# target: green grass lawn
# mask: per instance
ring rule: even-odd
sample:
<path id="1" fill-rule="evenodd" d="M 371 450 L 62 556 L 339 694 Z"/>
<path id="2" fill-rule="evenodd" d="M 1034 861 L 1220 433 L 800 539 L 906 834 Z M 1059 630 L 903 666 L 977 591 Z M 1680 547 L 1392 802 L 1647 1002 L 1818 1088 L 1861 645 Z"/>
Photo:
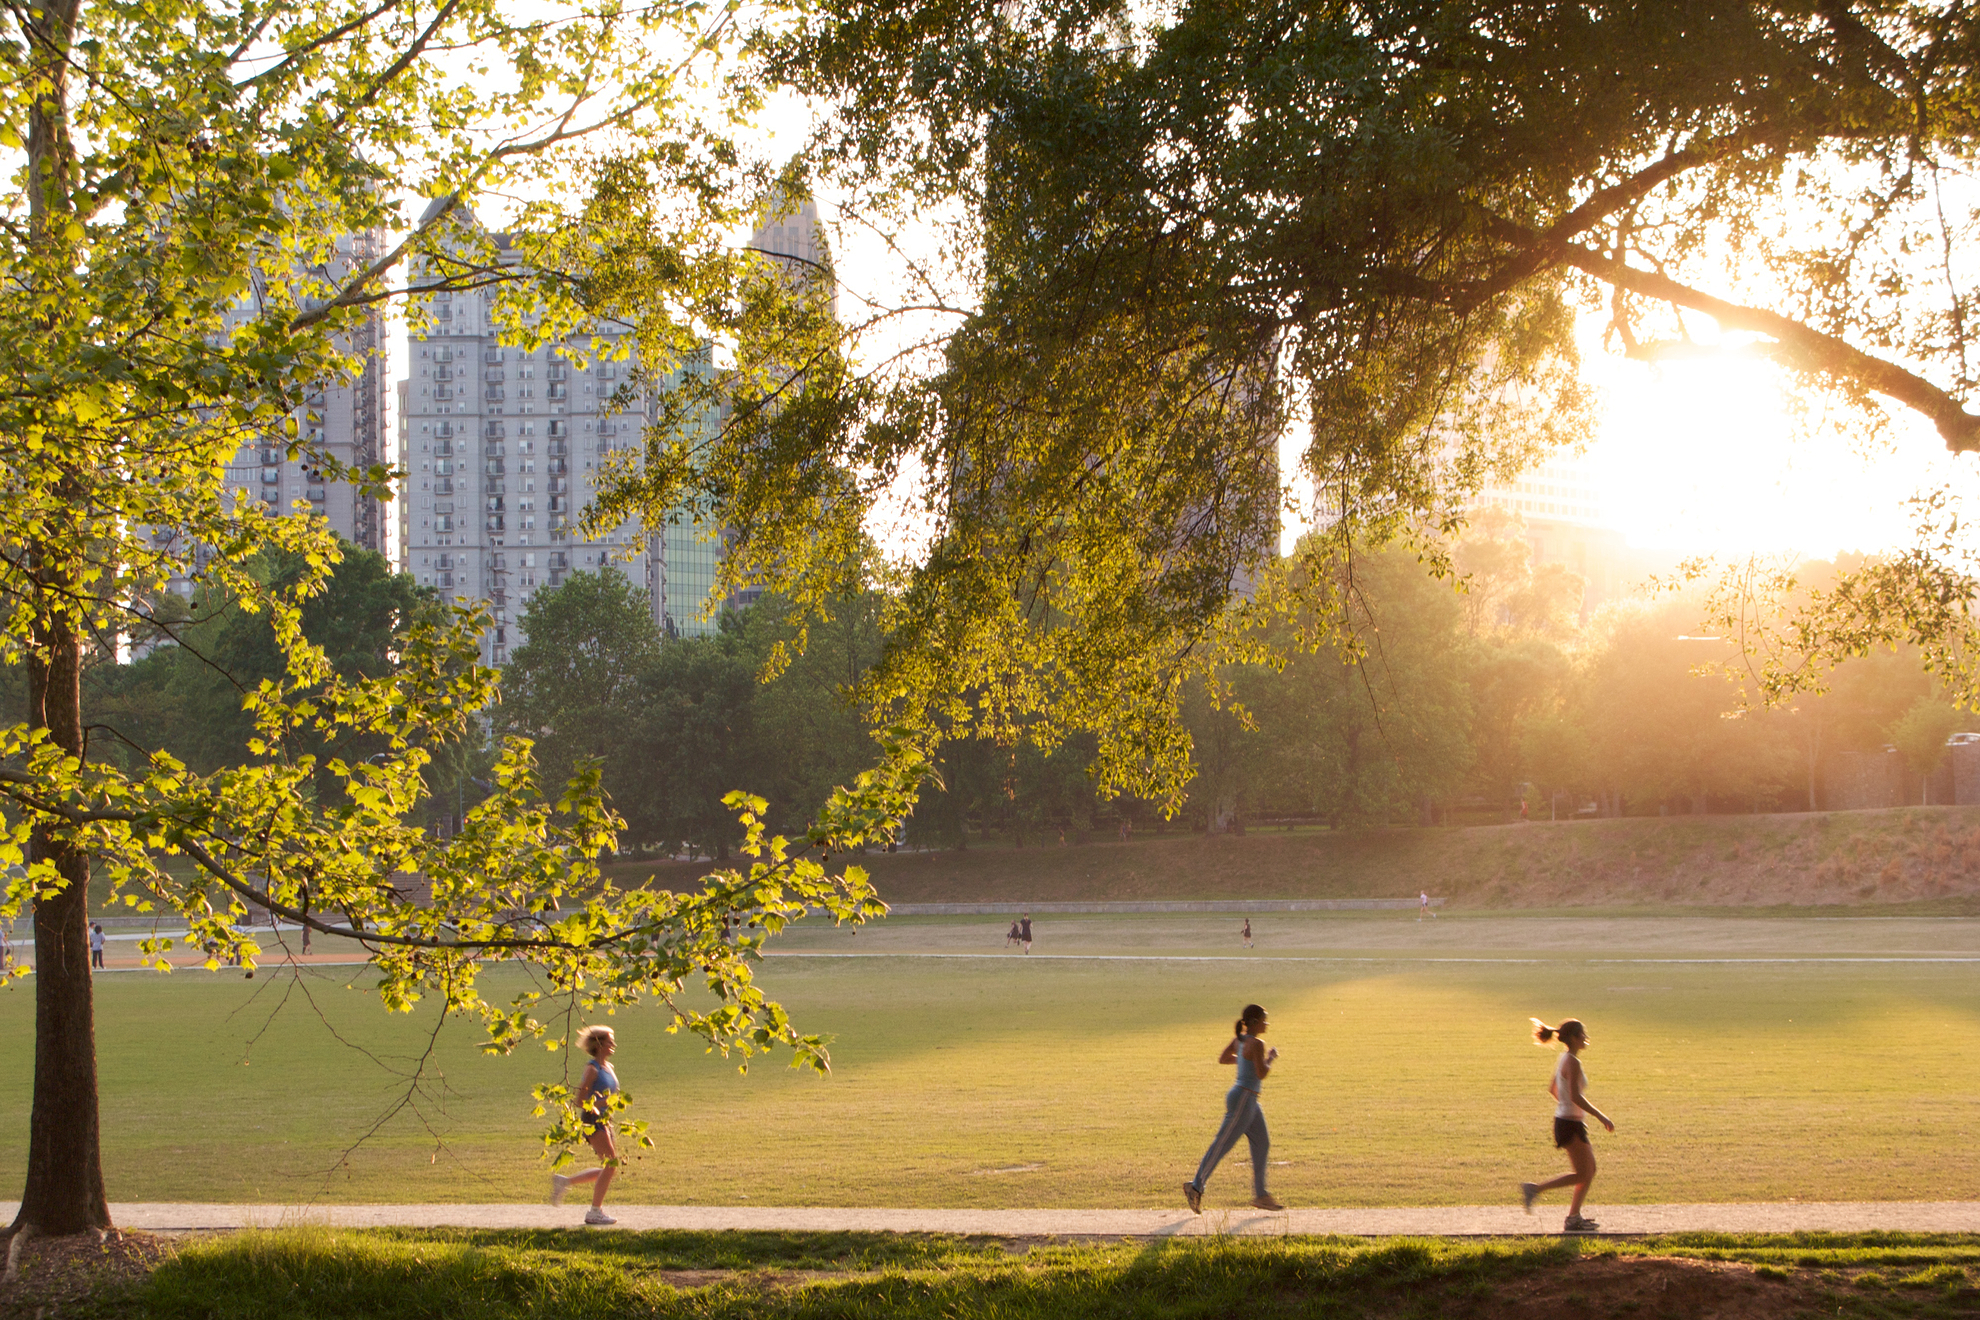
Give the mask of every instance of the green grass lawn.
<path id="1" fill-rule="evenodd" d="M 787 1234 L 365 1233 L 291 1232 L 241 1234 L 186 1244 L 135 1292 L 100 1296 L 91 1314 L 178 1320 L 386 1320 L 449 1316 L 622 1320 L 627 1316 L 847 1318 L 997 1317 L 1001 1320 L 1088 1320 L 1092 1317 L 1393 1316 L 1557 1316 L 1930 1317 L 1975 1315 L 1980 1247 L 1970 1239 L 1881 1235 L 1754 1238 L 1686 1236 L 1631 1243 L 1522 1240 L 1486 1243 L 1312 1239 L 1217 1239 L 1152 1243 L 1006 1243 L 976 1239 Z"/>
<path id="2" fill-rule="evenodd" d="M 1265 958 L 1200 957 L 1241 952 L 1220 926 L 1149 922 L 1041 924 L 1040 957 L 904 957 L 1000 948 L 982 922 L 895 923 L 854 936 L 825 931 L 788 942 L 794 952 L 880 955 L 772 959 L 763 976 L 805 1027 L 837 1034 L 830 1079 L 760 1064 L 745 1078 L 644 1011 L 619 1016 L 619 1075 L 661 1140 L 614 1188 L 614 1200 L 679 1204 L 1106 1207 L 1171 1205 L 1213 1129 L 1231 1073 L 1212 1062 L 1240 1005 L 1254 999 L 1270 1008 L 1282 1063 L 1265 1088 L 1278 1195 L 1305 1206 L 1503 1202 L 1514 1183 L 1561 1166 L 1548 1140 L 1550 1054 L 1527 1043 L 1527 1015 L 1589 1021 L 1591 1094 L 1622 1126 L 1596 1143 L 1603 1167 L 1592 1202 L 1972 1198 L 1980 1181 L 1980 1106 L 1971 1066 L 1980 1053 L 1980 963 L 1675 961 L 1844 952 L 1970 955 L 1980 923 L 1414 922 L 1258 922 Z M 107 1179 L 112 1200 L 506 1201 L 535 1199 L 547 1183 L 527 1090 L 561 1075 L 562 1059 L 537 1049 L 490 1061 L 466 1022 L 440 1032 L 431 1084 L 395 1114 L 409 1060 L 427 1047 L 432 1015 L 386 1016 L 363 987 L 362 969 L 322 968 L 306 974 L 123 973 L 99 979 L 97 1005 Z M 0 1187 L 21 1180 L 32 1060 L 32 991 L 0 991 Z M 1242 1167 L 1228 1163 L 1211 1188 L 1211 1204 L 1234 1204 L 1248 1190 Z"/>

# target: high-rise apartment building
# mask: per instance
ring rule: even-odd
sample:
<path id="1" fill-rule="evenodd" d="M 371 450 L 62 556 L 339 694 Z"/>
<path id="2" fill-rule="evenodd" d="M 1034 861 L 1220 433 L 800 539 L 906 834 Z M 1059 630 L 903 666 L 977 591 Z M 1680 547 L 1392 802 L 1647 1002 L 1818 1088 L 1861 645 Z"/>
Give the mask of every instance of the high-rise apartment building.
<path id="1" fill-rule="evenodd" d="M 629 523 L 586 541 L 576 527 L 600 469 L 614 452 L 640 448 L 651 409 L 646 397 L 621 398 L 630 363 L 585 350 L 588 365 L 580 371 L 561 343 L 530 351 L 503 345 L 489 315 L 492 295 L 484 290 L 435 295 L 427 330 L 408 337 L 408 377 L 400 385 L 399 459 L 406 476 L 399 503 L 399 555 L 402 568 L 442 595 L 486 601 L 493 621 L 483 643 L 484 660 L 501 665 L 521 639 L 517 624 L 533 591 L 559 585 L 569 573 L 614 563 L 647 592 L 656 624 L 667 637 L 704 635 L 717 627 L 710 609 L 721 556 L 721 534 L 684 518 L 649 535 Z M 751 245 L 767 252 L 817 260 L 817 216 L 808 202 L 801 214 L 758 229 Z M 499 260 L 512 266 L 521 257 L 502 235 L 493 235 Z M 747 605 L 756 594 L 745 591 L 716 606 Z M 606 325 L 597 337 L 612 343 L 621 336 Z"/>
<path id="2" fill-rule="evenodd" d="M 406 474 L 401 494 L 402 568 L 444 596 L 486 601 L 493 624 L 483 638 L 483 659 L 500 665 L 519 641 L 516 622 L 535 588 L 560 584 L 568 573 L 618 560 L 635 582 L 646 581 L 646 545 L 631 528 L 618 528 L 597 540 L 584 540 L 574 524 L 602 456 L 637 443 L 644 408 L 616 412 L 609 406 L 626 370 L 608 351 L 579 368 L 557 343 L 533 351 L 503 344 L 490 317 L 491 291 L 469 290 L 434 297 L 430 327 L 408 338 L 408 376 L 403 384 L 400 465 Z M 515 265 L 519 255 L 497 234 L 497 253 L 503 264 Z"/>
<path id="3" fill-rule="evenodd" d="M 228 488 L 244 490 L 280 517 L 302 511 L 323 517 L 335 532 L 360 547 L 380 553 L 388 551 L 385 502 L 362 496 L 350 483 L 329 481 L 307 453 L 293 461 L 287 458 L 287 437 L 271 434 L 241 446 L 227 472 Z M 350 467 L 365 468 L 386 461 L 387 346 L 383 318 L 373 311 L 343 347 L 363 360 L 364 366 L 354 381 L 325 385 L 310 393 L 294 417 L 298 435 L 308 449 L 326 453 Z M 382 256 L 386 237 L 380 230 L 339 238 L 336 260 L 318 272 L 326 287 Z"/>
<path id="4" fill-rule="evenodd" d="M 277 429 L 258 436 L 238 448 L 224 475 L 225 488 L 262 505 L 271 516 L 321 516 L 337 534 L 364 549 L 387 553 L 385 501 L 361 496 L 353 484 L 329 481 L 310 453 L 288 459 L 289 436 Z M 319 386 L 292 415 L 298 437 L 309 450 L 328 454 L 350 467 L 367 468 L 386 458 L 386 343 L 383 319 L 374 311 L 341 347 L 362 359 L 364 365 L 354 380 Z M 376 260 L 385 249 L 382 230 L 341 237 L 334 260 L 309 272 L 326 291 L 358 268 Z M 194 592 L 194 576 L 210 561 L 211 548 L 201 545 L 182 546 L 183 530 L 157 526 L 150 534 L 160 548 L 177 547 L 184 565 L 167 584 L 167 591 L 187 598 Z M 229 317 L 230 330 L 248 321 L 257 311 L 250 294 Z M 139 655 L 165 642 L 153 638 L 137 643 L 132 654 Z"/>
<path id="5" fill-rule="evenodd" d="M 715 624 L 707 608 L 715 589 L 722 551 L 721 534 L 683 519 L 656 537 L 651 564 L 659 620 L 666 636 L 694 636 L 713 631 Z M 829 256 L 815 202 L 806 198 L 787 214 L 766 213 L 749 239 L 749 249 L 773 258 L 792 279 L 807 282 L 819 277 Z M 720 601 L 717 608 L 740 608 L 754 603 L 761 595 L 761 587 L 744 586 Z M 837 312 L 836 285 L 831 289 L 833 314 Z"/>

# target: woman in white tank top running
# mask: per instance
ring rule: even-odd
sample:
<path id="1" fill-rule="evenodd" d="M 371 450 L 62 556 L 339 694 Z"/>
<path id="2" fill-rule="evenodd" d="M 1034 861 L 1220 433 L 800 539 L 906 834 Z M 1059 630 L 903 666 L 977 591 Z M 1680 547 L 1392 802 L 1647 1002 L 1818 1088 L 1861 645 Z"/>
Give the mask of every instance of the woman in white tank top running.
<path id="1" fill-rule="evenodd" d="M 1535 1040 L 1543 1046 L 1557 1037 L 1565 1048 L 1557 1064 L 1549 1090 L 1557 1102 L 1553 1126 L 1555 1145 L 1566 1152 L 1574 1171 L 1543 1183 L 1522 1183 L 1519 1188 L 1524 1208 L 1531 1215 L 1536 1198 L 1543 1192 L 1571 1185 L 1574 1191 L 1564 1226 L 1564 1232 L 1590 1232 L 1598 1228 L 1596 1222 L 1581 1215 L 1585 1197 L 1596 1172 L 1596 1162 L 1588 1134 L 1585 1118 L 1592 1116 L 1613 1134 L 1616 1125 L 1587 1099 L 1585 1091 L 1588 1079 L 1578 1057 L 1590 1042 L 1583 1023 L 1570 1017 L 1554 1028 L 1533 1018 Z"/>

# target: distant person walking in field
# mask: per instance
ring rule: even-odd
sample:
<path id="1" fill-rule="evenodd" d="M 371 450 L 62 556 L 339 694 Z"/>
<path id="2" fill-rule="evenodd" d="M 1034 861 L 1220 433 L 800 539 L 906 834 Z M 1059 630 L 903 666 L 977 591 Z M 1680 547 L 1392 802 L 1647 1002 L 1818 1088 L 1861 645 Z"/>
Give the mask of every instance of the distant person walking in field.
<path id="1" fill-rule="evenodd" d="M 1251 924 L 1247 916 L 1244 921 L 1241 934 L 1244 947 L 1249 948 L 1254 948 Z"/>
<path id="2" fill-rule="evenodd" d="M 1202 1199 L 1210 1176 L 1241 1135 L 1247 1139 L 1253 1168 L 1254 1195 L 1249 1205 L 1273 1212 L 1286 1208 L 1269 1194 L 1266 1185 L 1270 1139 L 1259 1101 L 1259 1091 L 1279 1052 L 1267 1049 L 1259 1038 L 1269 1026 L 1266 1010 L 1256 1004 L 1246 1005 L 1234 1027 L 1234 1037 L 1217 1059 L 1220 1065 L 1236 1064 L 1236 1079 L 1226 1096 L 1226 1117 L 1203 1157 L 1195 1176 L 1183 1186 L 1184 1195 L 1191 1212 L 1201 1214 Z"/>
<path id="3" fill-rule="evenodd" d="M 1420 921 L 1427 915 L 1434 919 L 1437 914 L 1432 910 L 1430 898 L 1426 891 L 1420 892 L 1418 921 Z"/>
<path id="4" fill-rule="evenodd" d="M 1531 1215 L 1536 1198 L 1543 1192 L 1567 1186 L 1575 1188 L 1563 1232 L 1589 1232 L 1597 1229 L 1597 1222 L 1582 1216 L 1584 1201 L 1597 1169 L 1585 1119 L 1592 1115 L 1612 1134 L 1616 1125 L 1585 1097 L 1588 1077 L 1578 1057 L 1590 1042 L 1582 1021 L 1571 1018 L 1552 1028 L 1533 1018 L 1535 1040 L 1544 1045 L 1558 1037 L 1564 1048 L 1548 1090 L 1557 1099 L 1553 1127 L 1555 1145 L 1566 1152 L 1574 1171 L 1542 1183 L 1522 1183 L 1519 1188 L 1524 1209 Z"/>
<path id="5" fill-rule="evenodd" d="M 583 1221 L 588 1225 L 611 1225 L 617 1221 L 601 1208 L 619 1162 L 610 1116 L 610 1098 L 619 1092 L 619 1083 L 610 1061 L 616 1047 L 613 1029 L 603 1026 L 589 1026 L 579 1034 L 578 1043 L 591 1057 L 580 1083 L 577 1096 L 581 1124 L 591 1147 L 604 1164 L 600 1167 L 569 1176 L 552 1174 L 551 1204 L 561 1205 L 570 1186 L 593 1183 L 592 1204 Z"/>
<path id="6" fill-rule="evenodd" d="M 91 969 L 103 969 L 105 965 L 105 956 L 106 938 L 103 928 L 100 924 L 93 924 L 89 936 L 89 946 L 91 953 Z"/>
<path id="7" fill-rule="evenodd" d="M 1020 939 L 1024 953 L 1028 955 L 1031 951 L 1033 936 L 1031 920 L 1028 913 L 1022 915 L 1019 923 Z"/>
<path id="8" fill-rule="evenodd" d="M 1007 933 L 1007 948 L 1020 944 L 1021 934 L 1019 922 L 1014 919 Z"/>

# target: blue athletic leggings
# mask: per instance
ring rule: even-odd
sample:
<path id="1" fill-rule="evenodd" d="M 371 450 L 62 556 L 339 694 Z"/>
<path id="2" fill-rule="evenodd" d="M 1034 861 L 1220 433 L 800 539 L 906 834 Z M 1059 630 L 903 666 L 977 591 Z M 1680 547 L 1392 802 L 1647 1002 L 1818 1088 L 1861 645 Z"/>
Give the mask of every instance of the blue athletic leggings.
<path id="1" fill-rule="evenodd" d="M 1241 1135 L 1248 1140 L 1253 1168 L 1254 1197 L 1266 1196 L 1266 1175 L 1270 1142 L 1266 1124 L 1256 1093 L 1242 1086 L 1234 1085 L 1226 1095 L 1226 1117 L 1204 1156 L 1192 1184 L 1200 1191 L 1206 1188 L 1210 1176 Z"/>

